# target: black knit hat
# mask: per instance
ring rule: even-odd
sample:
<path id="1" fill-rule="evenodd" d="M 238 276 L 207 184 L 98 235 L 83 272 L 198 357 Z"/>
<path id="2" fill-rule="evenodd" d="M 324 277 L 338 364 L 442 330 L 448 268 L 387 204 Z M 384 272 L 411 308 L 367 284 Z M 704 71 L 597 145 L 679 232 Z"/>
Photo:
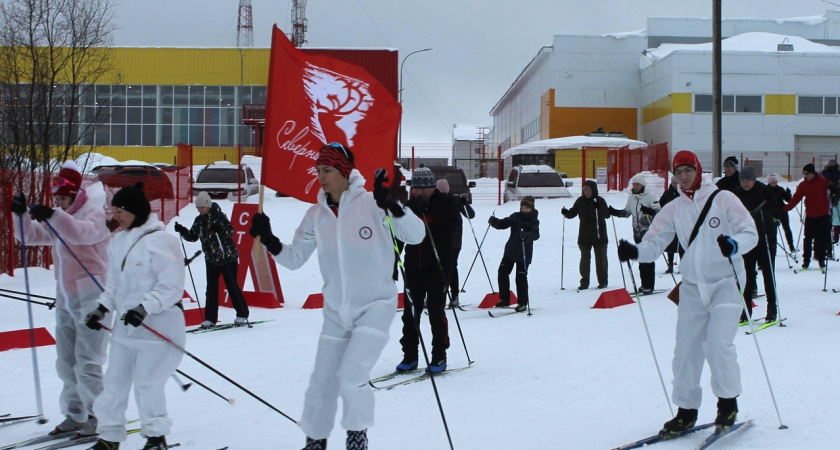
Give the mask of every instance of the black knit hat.
<path id="1" fill-rule="evenodd" d="M 804 166 L 803 171 L 804 172 L 812 173 L 816 173 L 816 171 L 815 166 L 811 163 L 809 163 Z"/>
<path id="2" fill-rule="evenodd" d="M 736 157 L 734 156 L 728 156 L 724 161 L 723 165 L 730 165 L 737 170 L 738 168 L 738 161 Z"/>
<path id="3" fill-rule="evenodd" d="M 535 200 L 533 196 L 527 196 L 523 198 L 522 198 L 520 202 L 520 206 L 525 206 L 531 209 L 534 209 L 535 204 Z"/>
<path id="4" fill-rule="evenodd" d="M 121 189 L 114 195 L 111 202 L 111 206 L 122 209 L 134 215 L 135 219 L 128 228 L 134 228 L 143 224 L 146 222 L 151 212 L 151 206 L 143 191 L 143 183 L 139 182 L 132 186 L 128 186 Z"/>

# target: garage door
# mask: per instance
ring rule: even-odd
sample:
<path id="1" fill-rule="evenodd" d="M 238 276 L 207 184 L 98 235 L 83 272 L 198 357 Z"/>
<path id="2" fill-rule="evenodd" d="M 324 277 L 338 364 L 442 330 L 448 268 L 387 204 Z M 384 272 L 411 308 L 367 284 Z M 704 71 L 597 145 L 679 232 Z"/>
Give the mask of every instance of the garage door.
<path id="1" fill-rule="evenodd" d="M 840 152 L 840 136 L 795 136 L 794 161 L 793 168 L 800 168 L 813 161 L 818 171 L 823 169 L 829 159 L 837 159 Z"/>

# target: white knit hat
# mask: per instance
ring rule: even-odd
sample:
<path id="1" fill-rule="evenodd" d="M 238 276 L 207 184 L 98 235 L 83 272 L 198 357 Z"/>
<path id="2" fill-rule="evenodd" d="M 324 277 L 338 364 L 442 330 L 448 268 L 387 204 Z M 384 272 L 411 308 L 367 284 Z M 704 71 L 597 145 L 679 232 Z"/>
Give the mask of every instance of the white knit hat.
<path id="1" fill-rule="evenodd" d="M 640 173 L 635 175 L 631 178 L 631 183 L 637 183 L 643 185 L 641 186 L 646 186 L 646 180 L 644 176 Z"/>
<path id="2" fill-rule="evenodd" d="M 195 203 L 196 208 L 206 207 L 209 208 L 213 205 L 210 197 L 207 192 L 202 191 L 198 194 L 196 198 Z"/>

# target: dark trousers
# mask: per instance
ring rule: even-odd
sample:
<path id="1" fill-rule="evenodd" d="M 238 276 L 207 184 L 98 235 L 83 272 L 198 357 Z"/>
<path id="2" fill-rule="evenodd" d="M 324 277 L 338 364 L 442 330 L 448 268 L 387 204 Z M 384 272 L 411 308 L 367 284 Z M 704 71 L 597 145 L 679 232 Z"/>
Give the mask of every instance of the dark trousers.
<path id="1" fill-rule="evenodd" d="M 237 317 L 249 318 L 249 310 L 243 294 L 236 279 L 236 275 L 238 268 L 238 262 L 234 261 L 218 265 L 206 264 L 207 285 L 206 290 L 205 320 L 215 323 L 218 319 L 219 297 L 219 280 L 220 274 L 224 279 L 225 285 L 235 310 Z"/>
<path id="2" fill-rule="evenodd" d="M 516 269 L 515 279 L 518 301 L 518 305 L 527 305 L 529 301 L 527 272 L 527 268 L 524 265 L 524 261 L 514 261 L 506 257 L 503 257 L 498 269 L 498 281 L 500 300 L 506 302 L 510 302 L 510 281 L 509 276 L 515 265 Z"/>
<path id="3" fill-rule="evenodd" d="M 790 227 L 789 214 L 782 214 L 779 220 L 781 224 L 785 237 L 789 246 L 790 251 L 795 251 L 795 243 L 792 232 Z"/>
<path id="4" fill-rule="evenodd" d="M 775 257 L 776 239 L 772 239 L 768 242 L 770 246 L 770 255 L 764 241 L 760 241 L 758 245 L 752 250 L 743 256 L 747 278 L 743 293 L 746 304 L 749 317 L 752 317 L 752 310 L 753 296 L 757 287 L 757 277 L 756 264 L 762 272 L 767 301 L 767 310 L 766 319 L 777 319 L 777 300 L 774 282 Z"/>
<path id="5" fill-rule="evenodd" d="M 813 249 L 814 257 L 819 263 L 821 267 L 824 263 L 830 242 L 831 224 L 830 215 L 816 217 L 805 217 L 803 251 L 803 262 L 811 259 L 811 243 L 813 240 Z"/>
<path id="6" fill-rule="evenodd" d="M 461 248 L 454 248 L 452 252 L 453 254 L 453 266 L 449 286 L 450 298 L 453 300 L 458 299 L 460 289 L 459 285 L 458 264 L 458 259 Z"/>
<path id="7" fill-rule="evenodd" d="M 640 263 L 638 264 L 641 282 L 641 288 L 653 290 L 655 285 L 655 262 L 648 263 Z M 634 232 L 634 240 L 636 244 L 640 243 L 644 234 L 644 233 L 637 237 Z"/>
<path id="8" fill-rule="evenodd" d="M 596 274 L 599 285 L 606 285 L 608 281 L 607 244 L 598 244 L 594 245 L 586 244 L 579 244 L 579 248 L 581 252 L 581 258 L 579 268 L 581 277 L 580 288 L 588 288 L 590 283 L 591 253 L 594 249 L 596 269 Z"/>
<path id="9" fill-rule="evenodd" d="M 417 360 L 419 340 L 417 329 L 423 311 L 425 299 L 429 315 L 429 322 L 432 333 L 432 354 L 431 361 L 436 362 L 446 359 L 446 351 L 449 347 L 448 322 L 445 313 L 445 294 L 446 284 L 440 270 L 432 270 L 428 271 L 412 271 L 406 274 L 406 287 L 412 303 L 410 309 L 407 302 L 402 314 L 403 330 L 403 335 L 400 341 L 405 358 Z"/>

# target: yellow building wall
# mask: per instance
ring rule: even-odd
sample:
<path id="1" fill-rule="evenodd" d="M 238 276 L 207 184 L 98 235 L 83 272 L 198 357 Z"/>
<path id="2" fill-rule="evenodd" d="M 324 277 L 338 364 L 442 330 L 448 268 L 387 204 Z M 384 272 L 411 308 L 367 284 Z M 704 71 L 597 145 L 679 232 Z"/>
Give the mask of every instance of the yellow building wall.
<path id="1" fill-rule="evenodd" d="M 555 151 L 555 169 L 559 172 L 565 172 L 569 178 L 579 178 L 583 176 L 583 166 L 585 163 L 586 171 L 585 178 L 590 179 L 595 178 L 595 171 L 594 167 L 607 167 L 607 148 L 586 148 L 586 161 L 582 160 L 584 152 L 580 149 L 564 149 Z"/>
<path id="2" fill-rule="evenodd" d="M 688 93 L 672 93 L 642 107 L 642 124 L 646 124 L 675 113 L 692 113 L 692 94 Z"/>
<path id="3" fill-rule="evenodd" d="M 267 85 L 270 49 L 253 49 L 219 48 L 207 49 L 185 48 L 113 48 L 113 69 L 103 77 L 102 83 L 152 85 Z"/>
<path id="4" fill-rule="evenodd" d="M 794 115 L 796 112 L 796 95 L 774 94 L 765 94 L 765 114 L 770 115 Z"/>
<path id="5" fill-rule="evenodd" d="M 96 146 L 93 151 L 113 158 L 119 161 L 138 160 L 154 163 L 161 163 L 174 164 L 177 152 L 177 147 L 142 147 Z M 227 161 L 233 163 L 239 163 L 237 147 L 193 147 L 193 165 L 204 165 L 218 161 Z M 253 147 L 243 148 L 243 154 L 253 154 Z M 87 148 L 79 151 L 76 156 L 88 152 Z"/>
<path id="6" fill-rule="evenodd" d="M 548 136 L 544 137 L 541 132 L 541 138 L 545 139 L 570 136 L 585 135 L 600 128 L 607 132 L 621 132 L 631 139 L 637 139 L 637 108 L 594 108 L 572 107 L 550 107 L 548 125 Z"/>
<path id="7" fill-rule="evenodd" d="M 553 137 L 563 137 L 561 136 L 551 136 L 551 111 L 554 105 L 555 91 L 554 89 L 550 89 L 541 96 L 540 107 L 540 118 L 541 122 L 540 133 L 540 140 L 549 139 Z"/>

